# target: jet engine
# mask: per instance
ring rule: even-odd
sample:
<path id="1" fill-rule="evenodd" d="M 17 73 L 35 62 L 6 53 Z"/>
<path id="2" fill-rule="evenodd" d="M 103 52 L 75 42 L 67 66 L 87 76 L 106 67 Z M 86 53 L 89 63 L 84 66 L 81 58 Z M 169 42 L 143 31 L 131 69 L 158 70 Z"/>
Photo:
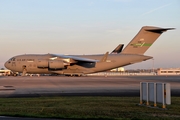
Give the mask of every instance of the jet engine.
<path id="1" fill-rule="evenodd" d="M 39 59 L 37 63 L 37 67 L 40 68 L 47 68 L 55 70 L 57 69 L 61 69 L 66 68 L 64 67 L 68 65 L 69 64 L 61 60 L 53 60 Z"/>
<path id="2" fill-rule="evenodd" d="M 61 69 L 66 68 L 64 67 L 68 64 L 61 60 L 50 60 L 49 63 L 49 68 L 52 69 Z"/>
<path id="3" fill-rule="evenodd" d="M 37 67 L 40 68 L 48 68 L 48 60 L 43 59 L 39 59 L 37 63 Z"/>

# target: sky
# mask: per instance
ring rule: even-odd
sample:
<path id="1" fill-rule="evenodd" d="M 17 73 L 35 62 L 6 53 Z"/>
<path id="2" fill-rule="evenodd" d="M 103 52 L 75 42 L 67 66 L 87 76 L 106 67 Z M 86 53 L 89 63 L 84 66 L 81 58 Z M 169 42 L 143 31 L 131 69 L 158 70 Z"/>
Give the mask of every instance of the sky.
<path id="1" fill-rule="evenodd" d="M 22 54 L 44 54 L 48 53 L 65 54 L 95 54 L 106 53 L 107 51 L 111 52 L 118 44 L 128 44 L 143 26 L 171 27 L 177 29 L 163 33 L 158 39 L 147 51 L 144 55 L 153 56 L 155 60 L 150 60 L 125 67 L 125 69 L 141 69 L 162 68 L 180 68 L 180 0 L 0 0 L 0 68 L 4 67 L 5 61 L 14 56 Z"/>

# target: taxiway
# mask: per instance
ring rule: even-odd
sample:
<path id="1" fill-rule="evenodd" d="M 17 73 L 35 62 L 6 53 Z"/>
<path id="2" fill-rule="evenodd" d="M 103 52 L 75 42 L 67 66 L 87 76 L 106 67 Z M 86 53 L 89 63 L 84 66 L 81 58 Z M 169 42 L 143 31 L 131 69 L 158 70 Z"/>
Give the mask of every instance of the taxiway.
<path id="1" fill-rule="evenodd" d="M 170 83 L 171 87 L 171 95 L 174 96 L 180 96 L 180 76 L 127 76 L 109 77 L 111 76 L 105 77 L 74 77 L 52 76 L 44 76 L 36 77 L 38 76 L 28 77 L 30 76 L 24 77 L 19 76 L 17 77 L 7 77 L 3 76 L 5 77 L 0 77 L 0 97 L 27 97 L 48 96 L 139 96 L 139 92 L 140 82 L 161 82 Z"/>

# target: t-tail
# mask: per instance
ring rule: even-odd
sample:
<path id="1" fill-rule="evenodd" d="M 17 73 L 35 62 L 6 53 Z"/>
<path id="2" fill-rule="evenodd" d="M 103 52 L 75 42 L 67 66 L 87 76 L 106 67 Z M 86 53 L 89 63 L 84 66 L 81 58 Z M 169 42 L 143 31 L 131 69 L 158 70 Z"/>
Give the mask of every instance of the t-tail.
<path id="1" fill-rule="evenodd" d="M 162 33 L 168 30 L 171 30 L 175 28 L 162 28 L 150 26 L 145 26 L 143 27 L 142 27 L 140 31 L 138 33 L 131 41 L 124 49 L 121 53 L 130 54 L 144 54 L 147 50 L 156 40 Z"/>

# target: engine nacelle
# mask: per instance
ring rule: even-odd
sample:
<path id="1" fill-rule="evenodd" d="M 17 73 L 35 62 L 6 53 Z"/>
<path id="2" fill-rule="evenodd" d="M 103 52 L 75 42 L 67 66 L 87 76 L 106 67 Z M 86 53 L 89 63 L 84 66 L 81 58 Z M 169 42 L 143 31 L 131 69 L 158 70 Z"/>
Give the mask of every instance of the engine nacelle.
<path id="1" fill-rule="evenodd" d="M 49 68 L 52 69 L 61 69 L 65 68 L 66 63 L 65 63 L 61 60 L 50 60 L 49 63 Z"/>
<path id="2" fill-rule="evenodd" d="M 37 63 L 37 67 L 40 68 L 48 68 L 48 60 L 43 59 L 39 59 Z"/>

